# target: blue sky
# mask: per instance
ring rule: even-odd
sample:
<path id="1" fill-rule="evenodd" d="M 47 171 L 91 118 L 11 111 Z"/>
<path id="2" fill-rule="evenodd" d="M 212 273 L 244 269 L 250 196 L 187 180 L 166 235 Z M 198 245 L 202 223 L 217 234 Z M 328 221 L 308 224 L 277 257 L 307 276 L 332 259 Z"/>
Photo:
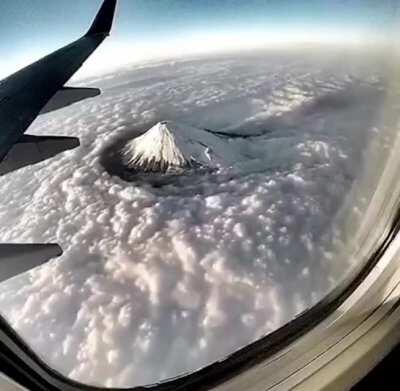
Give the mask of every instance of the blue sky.
<path id="1" fill-rule="evenodd" d="M 113 58 L 130 51 L 129 59 L 134 60 L 136 52 L 138 60 L 153 56 L 164 49 L 166 53 L 183 44 L 187 48 L 202 44 L 206 47 L 219 42 L 221 47 L 229 45 L 243 34 L 250 40 L 257 39 L 265 34 L 272 34 L 276 37 L 291 37 L 295 38 L 307 33 L 317 40 L 327 35 L 334 36 L 339 41 L 355 35 L 359 37 L 383 33 L 392 19 L 400 1 L 390 0 L 267 0 L 119 0 L 118 15 L 113 36 L 107 44 L 110 49 L 113 43 Z M 0 0 L 0 59 L 0 71 L 8 69 L 45 54 L 78 37 L 87 29 L 102 0 Z M 207 37 L 202 43 L 198 42 L 200 36 Z"/>

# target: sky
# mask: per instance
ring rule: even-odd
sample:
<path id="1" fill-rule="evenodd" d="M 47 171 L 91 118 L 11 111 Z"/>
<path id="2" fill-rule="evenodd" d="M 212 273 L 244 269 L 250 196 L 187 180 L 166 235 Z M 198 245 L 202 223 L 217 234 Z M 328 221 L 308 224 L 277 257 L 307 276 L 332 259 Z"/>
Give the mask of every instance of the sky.
<path id="1" fill-rule="evenodd" d="M 373 40 L 384 35 L 393 18 L 399 2 L 395 0 L 376 1 L 372 0 L 251 0 L 119 0 L 117 17 L 112 36 L 85 67 L 86 73 L 134 62 L 170 56 L 232 49 L 266 47 L 289 42 L 325 42 L 353 43 Z M 0 77 L 5 76 L 80 36 L 89 26 L 102 0 L 0 0 Z"/>

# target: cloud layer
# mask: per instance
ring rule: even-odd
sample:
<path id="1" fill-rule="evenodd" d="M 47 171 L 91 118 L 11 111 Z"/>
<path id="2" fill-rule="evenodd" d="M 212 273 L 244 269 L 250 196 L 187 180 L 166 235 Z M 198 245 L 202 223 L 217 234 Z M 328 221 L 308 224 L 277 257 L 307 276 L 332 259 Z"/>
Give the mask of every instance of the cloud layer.
<path id="1" fill-rule="evenodd" d="M 380 131 L 379 114 L 383 96 L 381 71 L 372 63 L 349 59 L 345 66 L 338 55 L 305 56 L 298 53 L 277 53 L 240 58 L 218 58 L 153 64 L 122 71 L 97 82 L 104 86 L 104 95 L 91 101 L 39 119 L 31 130 L 38 134 L 72 135 L 81 137 L 82 147 L 38 166 L 1 178 L 0 242 L 58 241 L 66 253 L 62 258 L 0 286 L 0 307 L 13 326 L 46 361 L 73 379 L 105 386 L 132 386 L 152 383 L 197 369 L 229 354 L 276 329 L 318 301 L 341 279 L 351 266 L 336 259 L 332 243 L 339 247 L 344 237 L 332 224 L 359 170 L 368 140 Z M 179 120 L 201 128 L 244 134 L 265 134 L 253 143 L 237 139 L 230 141 L 246 153 L 247 159 L 233 168 L 199 176 L 181 178 L 179 184 L 155 188 L 145 183 L 128 183 L 108 174 L 101 162 L 121 142 L 145 131 L 163 119 Z"/>

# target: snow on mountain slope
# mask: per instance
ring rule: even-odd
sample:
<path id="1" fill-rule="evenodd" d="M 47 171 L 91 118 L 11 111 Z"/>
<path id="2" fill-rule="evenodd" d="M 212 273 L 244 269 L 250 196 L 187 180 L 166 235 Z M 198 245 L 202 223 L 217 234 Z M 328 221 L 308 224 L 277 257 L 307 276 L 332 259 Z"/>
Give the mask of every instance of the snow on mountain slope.
<path id="1" fill-rule="evenodd" d="M 240 158 L 240 153 L 230 146 L 228 140 L 201 129 L 178 123 L 171 121 L 164 121 L 158 123 L 149 130 L 143 135 L 127 143 L 123 151 L 124 159 L 128 168 L 136 171 L 147 172 L 168 172 L 191 167 L 204 167 L 213 168 L 231 165 Z"/>

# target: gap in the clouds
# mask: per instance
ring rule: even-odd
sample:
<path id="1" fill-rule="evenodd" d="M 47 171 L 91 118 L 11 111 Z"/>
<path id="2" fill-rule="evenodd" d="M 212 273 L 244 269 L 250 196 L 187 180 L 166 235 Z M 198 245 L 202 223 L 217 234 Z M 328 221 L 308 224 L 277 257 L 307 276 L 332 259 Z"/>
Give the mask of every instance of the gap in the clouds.
<path id="1" fill-rule="evenodd" d="M 155 127 L 169 121 L 153 121 L 137 127 L 134 126 L 128 131 L 114 139 L 101 153 L 100 163 L 109 175 L 118 177 L 124 181 L 140 186 L 150 186 L 154 188 L 168 187 L 169 191 L 175 188 L 186 189 L 182 195 L 204 194 L 202 189 L 211 184 L 225 183 L 239 176 L 250 175 L 252 171 L 230 170 L 231 166 L 236 164 L 240 165 L 247 151 L 242 156 L 241 149 L 245 150 L 248 143 L 256 142 L 261 137 L 264 143 L 272 132 L 265 128 L 261 130 L 257 128 L 258 134 L 249 129 L 242 132 L 237 130 L 233 132 L 221 130 L 213 130 L 206 128 L 194 128 L 189 125 L 181 124 L 179 125 L 189 129 L 190 135 L 194 139 L 206 136 L 206 140 L 216 140 L 219 144 L 219 148 L 225 149 L 222 153 L 226 153 L 234 158 L 224 167 L 220 165 L 216 166 L 208 166 L 195 161 L 189 166 L 179 169 L 167 170 L 152 168 L 148 173 L 128 166 L 124 152 L 129 144 Z M 208 148 L 213 153 L 213 144 L 206 145 L 199 141 L 200 147 Z M 254 171 L 268 171 L 268 167 L 258 167 Z M 251 160 L 251 155 L 245 157 Z M 194 140 L 189 140 L 190 144 Z"/>
<path id="2" fill-rule="evenodd" d="M 127 167 L 124 157 L 123 152 L 129 142 L 137 138 L 155 125 L 153 121 L 143 126 L 143 124 L 139 127 L 134 127 L 127 132 L 113 140 L 101 153 L 100 163 L 108 174 L 118 177 L 124 181 L 133 185 L 142 186 L 152 186 L 154 189 L 166 187 L 171 190 L 174 188 L 185 188 L 185 195 L 199 194 L 203 185 L 212 182 L 216 183 L 229 180 L 233 177 L 232 173 L 225 172 L 222 174 L 221 170 L 216 169 L 199 165 L 188 167 L 178 172 L 152 172 L 144 173 Z M 197 188 L 193 194 L 193 185 Z M 203 132 L 213 132 L 208 129 Z M 234 134 L 234 138 L 240 138 L 240 137 Z M 223 140 L 226 136 L 219 136 Z M 245 134 L 243 138 L 247 138 Z M 162 121 L 155 121 L 157 123 Z"/>

